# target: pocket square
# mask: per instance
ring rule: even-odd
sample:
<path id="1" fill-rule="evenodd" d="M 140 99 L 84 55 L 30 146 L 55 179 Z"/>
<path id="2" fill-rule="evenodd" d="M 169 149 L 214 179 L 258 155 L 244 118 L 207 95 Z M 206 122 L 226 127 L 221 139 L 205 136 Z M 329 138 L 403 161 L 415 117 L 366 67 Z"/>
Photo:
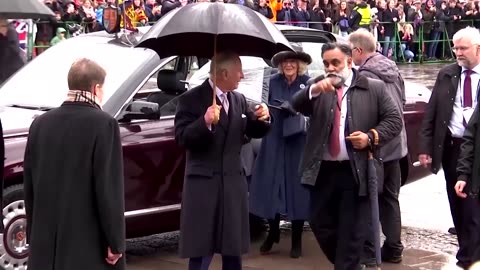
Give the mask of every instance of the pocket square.
<path id="1" fill-rule="evenodd" d="M 246 118 L 246 116 L 247 115 L 243 114 L 242 113 L 241 118 Z"/>

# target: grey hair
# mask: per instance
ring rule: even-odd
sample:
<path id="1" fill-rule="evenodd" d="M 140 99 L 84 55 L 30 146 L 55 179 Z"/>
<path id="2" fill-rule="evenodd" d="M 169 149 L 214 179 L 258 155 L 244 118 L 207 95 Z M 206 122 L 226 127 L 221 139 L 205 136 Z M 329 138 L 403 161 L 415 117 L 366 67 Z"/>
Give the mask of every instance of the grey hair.
<path id="1" fill-rule="evenodd" d="M 219 73 L 222 71 L 226 70 L 234 63 L 239 60 L 239 55 L 233 52 L 219 52 L 213 57 L 212 58 L 210 65 L 210 72 L 209 70 L 210 75 L 214 75 Z M 216 65 L 214 68 L 214 61 Z"/>
<path id="2" fill-rule="evenodd" d="M 376 42 L 375 38 L 372 33 L 367 30 L 368 29 L 360 28 L 349 35 L 348 39 L 351 44 L 355 47 L 358 47 L 365 51 L 369 53 L 372 53 L 376 51 Z"/>
<path id="3" fill-rule="evenodd" d="M 308 69 L 308 65 L 304 62 L 299 60 L 297 60 L 298 65 L 297 74 L 300 75 L 304 75 L 306 74 Z M 278 66 L 278 71 L 280 74 L 284 74 L 281 62 Z"/>
<path id="4" fill-rule="evenodd" d="M 461 39 L 465 39 L 470 40 L 472 44 L 476 45 L 480 45 L 480 33 L 478 29 L 473 27 L 468 26 L 468 27 L 461 29 L 454 34 L 452 39 L 454 43 L 455 42 Z"/>

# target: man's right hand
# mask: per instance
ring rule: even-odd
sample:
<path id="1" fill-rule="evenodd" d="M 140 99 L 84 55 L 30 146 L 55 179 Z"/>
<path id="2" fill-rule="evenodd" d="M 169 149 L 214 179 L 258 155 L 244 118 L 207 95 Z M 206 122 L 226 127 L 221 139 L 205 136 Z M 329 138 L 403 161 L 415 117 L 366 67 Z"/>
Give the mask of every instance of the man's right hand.
<path id="1" fill-rule="evenodd" d="M 111 249 L 112 248 L 108 247 L 107 252 L 107 257 L 106 259 L 107 263 L 111 265 L 115 265 L 119 259 L 124 255 L 120 254 L 116 254 L 112 253 Z"/>
<path id="2" fill-rule="evenodd" d="M 466 186 L 466 182 L 464 181 L 458 180 L 454 188 L 456 193 L 458 197 L 462 198 L 466 198 L 467 196 L 467 195 L 464 191 L 464 190 Z"/>
<path id="3" fill-rule="evenodd" d="M 315 96 L 323 92 L 332 91 L 336 90 L 335 89 L 334 85 L 333 87 L 333 82 L 331 78 L 326 78 L 322 80 L 321 80 L 314 84 L 310 87 L 310 90 L 313 96 Z"/>
<path id="4" fill-rule="evenodd" d="M 220 110 L 222 106 L 216 105 L 216 104 L 209 107 L 208 108 L 204 116 L 204 119 L 207 126 L 211 126 L 214 122 L 214 120 L 219 118 L 220 114 Z"/>
<path id="5" fill-rule="evenodd" d="M 429 167 L 428 166 L 432 161 L 431 156 L 426 154 L 420 154 L 419 157 L 420 164 L 425 168 Z"/>

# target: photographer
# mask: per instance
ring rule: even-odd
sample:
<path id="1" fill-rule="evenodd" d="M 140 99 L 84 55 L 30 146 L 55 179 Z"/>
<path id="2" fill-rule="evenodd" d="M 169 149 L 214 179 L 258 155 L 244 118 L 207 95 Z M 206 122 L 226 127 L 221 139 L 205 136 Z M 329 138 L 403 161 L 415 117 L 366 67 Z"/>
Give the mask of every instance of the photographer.
<path id="1" fill-rule="evenodd" d="M 271 9 L 269 0 L 259 0 L 259 2 L 255 2 L 255 6 L 254 10 L 255 10 L 265 16 L 266 18 L 271 19 L 273 18 L 273 14 Z"/>

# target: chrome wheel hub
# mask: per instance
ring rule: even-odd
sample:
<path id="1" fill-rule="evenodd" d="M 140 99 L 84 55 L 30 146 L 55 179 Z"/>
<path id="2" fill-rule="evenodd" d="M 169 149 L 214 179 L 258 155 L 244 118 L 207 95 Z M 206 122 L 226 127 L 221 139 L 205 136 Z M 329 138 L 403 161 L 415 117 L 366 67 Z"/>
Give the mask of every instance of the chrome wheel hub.
<path id="1" fill-rule="evenodd" d="M 3 234 L 0 234 L 1 239 L 0 244 L 0 268 L 4 268 L 6 270 L 27 270 L 28 252 L 28 247 L 26 239 L 26 214 L 23 200 L 12 202 L 12 203 L 4 207 L 3 212 L 4 217 L 3 222 L 5 230 Z"/>

